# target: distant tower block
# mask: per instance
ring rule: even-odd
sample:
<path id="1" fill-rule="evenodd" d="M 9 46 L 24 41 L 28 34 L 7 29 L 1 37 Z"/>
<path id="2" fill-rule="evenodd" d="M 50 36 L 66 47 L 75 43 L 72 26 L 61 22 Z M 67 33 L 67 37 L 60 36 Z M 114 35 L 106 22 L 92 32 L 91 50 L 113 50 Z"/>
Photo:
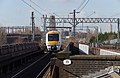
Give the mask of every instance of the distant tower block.
<path id="1" fill-rule="evenodd" d="M 110 32 L 112 32 L 112 24 L 110 24 Z"/>
<path id="2" fill-rule="evenodd" d="M 56 16 L 51 15 L 53 16 L 50 16 L 49 21 L 50 19 L 49 27 L 55 27 L 53 28 L 49 28 L 49 30 L 56 30 L 55 26 L 56 28 L 55 17 Z"/>

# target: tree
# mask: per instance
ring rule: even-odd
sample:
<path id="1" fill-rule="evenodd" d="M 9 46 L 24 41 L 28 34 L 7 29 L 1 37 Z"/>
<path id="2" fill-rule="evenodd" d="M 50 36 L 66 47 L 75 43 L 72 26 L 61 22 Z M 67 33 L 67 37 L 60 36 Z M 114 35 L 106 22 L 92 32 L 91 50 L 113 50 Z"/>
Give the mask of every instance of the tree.
<path id="1" fill-rule="evenodd" d="M 95 43 L 96 39 L 95 35 L 94 37 L 93 35 L 90 39 L 90 43 Z"/>
<path id="2" fill-rule="evenodd" d="M 111 40 L 117 38 L 117 34 L 114 32 L 112 32 L 108 33 L 110 32 L 107 32 L 103 33 L 99 33 L 98 37 L 98 41 L 101 42 L 103 42 L 107 40 Z"/>

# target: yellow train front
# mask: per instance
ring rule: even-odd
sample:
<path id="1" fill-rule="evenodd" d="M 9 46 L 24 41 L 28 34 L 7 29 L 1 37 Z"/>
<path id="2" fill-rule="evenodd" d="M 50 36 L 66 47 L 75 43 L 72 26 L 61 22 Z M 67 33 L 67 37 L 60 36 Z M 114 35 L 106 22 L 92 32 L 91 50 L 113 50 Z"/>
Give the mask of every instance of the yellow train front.
<path id="1" fill-rule="evenodd" d="M 46 33 L 46 42 L 47 50 L 50 52 L 55 52 L 60 51 L 61 47 L 61 35 L 59 31 L 50 31 Z"/>

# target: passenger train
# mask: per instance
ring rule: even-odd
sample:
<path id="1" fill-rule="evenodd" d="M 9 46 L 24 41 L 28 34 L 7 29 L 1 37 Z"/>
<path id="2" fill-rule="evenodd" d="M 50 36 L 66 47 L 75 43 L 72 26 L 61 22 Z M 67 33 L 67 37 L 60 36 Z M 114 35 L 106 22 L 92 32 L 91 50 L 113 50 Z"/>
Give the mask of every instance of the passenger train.
<path id="1" fill-rule="evenodd" d="M 54 52 L 62 50 L 61 49 L 61 42 L 62 44 L 61 39 L 61 33 L 58 31 L 48 31 L 46 34 L 46 43 L 47 49 L 49 52 L 53 51 Z"/>

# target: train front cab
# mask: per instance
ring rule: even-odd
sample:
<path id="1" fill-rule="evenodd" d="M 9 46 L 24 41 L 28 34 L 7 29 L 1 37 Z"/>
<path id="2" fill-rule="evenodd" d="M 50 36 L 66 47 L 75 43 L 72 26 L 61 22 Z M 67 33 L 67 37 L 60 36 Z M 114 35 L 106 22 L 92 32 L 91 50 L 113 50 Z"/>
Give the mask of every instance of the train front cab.
<path id="1" fill-rule="evenodd" d="M 61 44 L 61 37 L 59 32 L 57 32 L 51 31 L 53 32 L 48 32 L 46 35 L 46 45 L 49 52 L 56 52 L 60 50 Z"/>

